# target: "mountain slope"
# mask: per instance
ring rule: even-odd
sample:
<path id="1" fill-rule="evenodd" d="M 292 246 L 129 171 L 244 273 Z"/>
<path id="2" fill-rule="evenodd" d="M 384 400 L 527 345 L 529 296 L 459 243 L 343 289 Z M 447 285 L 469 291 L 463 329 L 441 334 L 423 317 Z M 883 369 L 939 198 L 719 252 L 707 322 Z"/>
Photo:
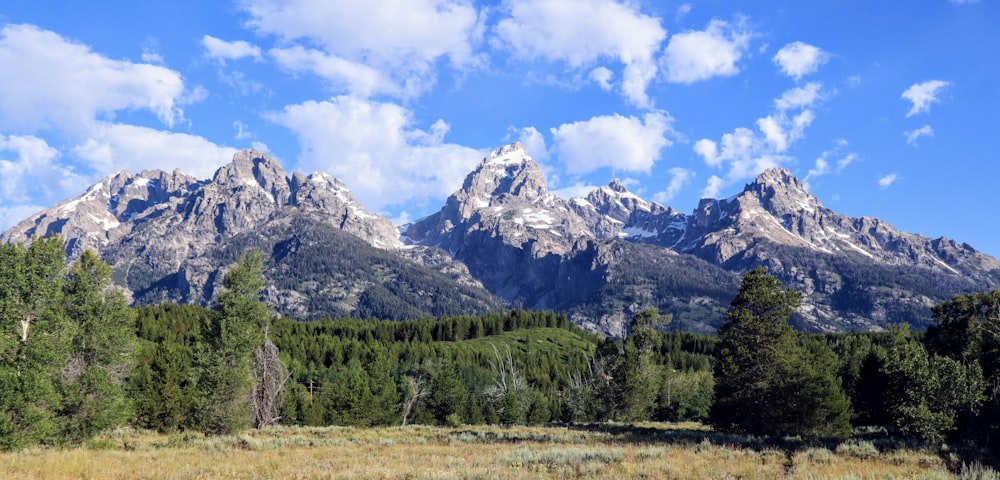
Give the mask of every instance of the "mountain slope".
<path id="1" fill-rule="evenodd" d="M 931 323 L 929 307 L 956 294 L 989 289 L 1000 285 L 1000 261 L 977 251 L 970 246 L 942 238 L 932 239 L 899 231 L 884 221 L 870 217 L 853 218 L 828 210 L 788 170 L 777 168 L 763 172 L 739 194 L 726 200 L 703 199 L 693 215 L 687 217 L 680 236 L 628 237 L 632 240 L 667 246 L 679 252 L 692 254 L 730 271 L 743 272 L 762 264 L 787 285 L 804 293 L 804 307 L 797 313 L 800 327 L 815 330 L 872 329 L 893 322 L 907 322 L 920 327 Z"/>
<path id="2" fill-rule="evenodd" d="M 548 192 L 541 170 L 519 142 L 493 150 L 466 178 L 461 189 L 450 196 L 441 210 L 406 227 L 403 237 L 412 243 L 440 247 L 468 266 L 470 273 L 494 294 L 518 306 L 533 309 L 551 309 L 568 312 L 577 324 L 614 335 L 623 335 L 632 313 L 644 307 L 657 306 L 678 318 L 687 316 L 691 328 L 712 330 L 720 321 L 708 319 L 708 312 L 718 313 L 735 293 L 737 276 L 699 259 L 657 247 L 618 241 L 627 221 L 650 228 L 671 220 L 675 212 L 655 204 L 651 205 L 613 185 L 614 191 L 593 194 L 587 199 L 564 200 Z M 708 289 L 698 287 L 706 278 L 721 279 Z M 615 196 L 621 207 L 614 211 L 604 200 Z"/>
<path id="3" fill-rule="evenodd" d="M 324 173 L 288 175 L 273 158 L 251 149 L 237 153 L 230 164 L 221 167 L 210 181 L 200 181 L 176 171 L 172 174 L 149 170 L 135 176 L 123 171 L 90 188 L 84 195 L 34 215 L 1 235 L 0 242 L 27 241 L 34 235 L 60 234 L 66 238 L 71 256 L 87 248 L 95 249 L 115 269 L 114 280 L 132 292 L 134 302 L 144 304 L 172 301 L 201 304 L 210 304 L 221 284 L 221 272 L 248 248 L 259 247 L 270 257 L 267 263 L 268 298 L 272 306 L 287 314 L 302 318 L 356 316 L 394 318 L 479 313 L 499 308 L 500 303 L 471 278 L 463 266 L 449 260 L 441 253 L 427 247 L 409 247 L 404 254 L 393 253 L 404 248 L 391 221 L 366 211 L 343 183 Z M 425 259 L 433 268 L 417 263 Z"/>
<path id="4" fill-rule="evenodd" d="M 803 306 L 793 319 L 801 329 L 820 331 L 876 329 L 893 322 L 906 322 L 922 328 L 931 322 L 929 307 L 954 295 L 1000 286 L 1000 262 L 962 243 L 901 232 L 878 218 L 850 218 L 827 209 L 788 170 L 777 168 L 763 172 L 739 194 L 726 200 L 704 199 L 691 215 L 639 198 L 616 180 L 584 197 L 566 201 L 549 194 L 539 169 L 520 143 L 499 148 L 485 158 L 440 211 L 409 226 L 404 232 L 411 243 L 440 246 L 461 262 L 492 292 L 514 303 L 531 308 L 556 308 L 573 313 L 575 322 L 614 334 L 621 334 L 632 311 L 653 305 L 677 318 L 681 328 L 708 330 L 717 327 L 742 273 L 762 264 L 787 285 L 803 292 Z"/>

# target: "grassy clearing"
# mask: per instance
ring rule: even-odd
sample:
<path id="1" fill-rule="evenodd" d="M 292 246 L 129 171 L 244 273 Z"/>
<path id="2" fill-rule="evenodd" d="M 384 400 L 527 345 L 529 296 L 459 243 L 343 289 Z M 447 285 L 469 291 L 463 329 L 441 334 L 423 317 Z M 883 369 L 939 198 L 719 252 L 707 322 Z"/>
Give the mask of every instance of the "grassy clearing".
<path id="1" fill-rule="evenodd" d="M 280 478 L 462 478 L 506 479 L 513 478 L 740 478 L 744 479 L 811 478 L 871 479 L 908 478 L 929 479 L 952 478 L 948 466 L 956 461 L 945 451 L 924 446 L 889 446 L 862 440 L 809 444 L 794 439 L 764 440 L 715 433 L 698 424 L 645 424 L 632 426 L 618 425 L 527 427 L 510 428 L 479 426 L 448 428 L 417 426 L 389 428 L 283 427 L 228 437 L 209 437 L 187 433 L 167 435 L 120 429 L 75 449 L 39 449 L 0 454 L 0 478 L 50 479 L 111 478 L 145 479 Z M 991 468 L 977 465 L 978 471 L 995 474 Z"/>

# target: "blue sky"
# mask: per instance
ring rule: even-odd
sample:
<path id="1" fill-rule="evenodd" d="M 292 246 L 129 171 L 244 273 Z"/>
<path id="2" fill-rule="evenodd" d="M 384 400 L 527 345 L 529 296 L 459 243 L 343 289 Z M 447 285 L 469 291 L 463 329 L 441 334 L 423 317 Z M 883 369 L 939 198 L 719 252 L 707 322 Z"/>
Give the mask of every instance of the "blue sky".
<path id="1" fill-rule="evenodd" d="M 117 170 L 175 169 L 206 179 L 238 149 L 256 147 L 280 159 L 288 170 L 326 171 L 345 181 L 367 207 L 401 223 L 435 212 L 490 149 L 521 140 L 546 173 L 550 189 L 565 196 L 579 195 L 619 177 L 636 194 L 690 213 L 700 198 L 733 196 L 760 171 L 775 164 L 792 170 L 828 208 L 851 216 L 877 216 L 903 230 L 931 237 L 946 236 L 1000 257 L 996 216 L 998 107 L 1000 103 L 1000 8 L 994 1 L 918 0 L 907 2 L 703 2 L 568 0 L 482 2 L 469 0 L 370 0 L 102 1 L 3 0 L 0 17 L 0 229 L 76 194 Z"/>

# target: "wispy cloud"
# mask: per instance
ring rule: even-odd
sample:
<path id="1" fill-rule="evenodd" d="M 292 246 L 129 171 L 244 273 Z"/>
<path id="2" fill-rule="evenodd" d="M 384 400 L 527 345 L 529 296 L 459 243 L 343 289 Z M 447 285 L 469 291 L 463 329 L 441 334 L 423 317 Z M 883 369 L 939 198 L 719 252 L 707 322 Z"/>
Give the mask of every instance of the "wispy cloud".
<path id="1" fill-rule="evenodd" d="M 815 83 L 785 91 L 775 102 L 775 112 L 756 120 L 756 131 L 749 128 L 741 127 L 723 135 L 719 142 L 709 139 L 699 139 L 693 146 L 694 152 L 700 156 L 709 167 L 729 169 L 724 176 L 714 175 L 709 178 L 701 196 L 707 198 L 715 198 L 721 188 L 757 174 L 767 169 L 790 162 L 792 158 L 786 153 L 793 144 L 804 138 L 805 130 L 815 119 L 815 112 L 811 108 L 822 98 L 819 94 L 822 85 Z"/>
<path id="2" fill-rule="evenodd" d="M 853 152 L 843 153 L 849 144 L 845 139 L 839 139 L 833 149 L 824 151 L 814 162 L 814 167 L 809 170 L 806 176 L 803 180 L 808 187 L 811 181 L 822 176 L 832 173 L 840 173 L 843 171 L 858 158 L 857 153 Z"/>
<path id="3" fill-rule="evenodd" d="M 653 200 L 661 204 L 666 204 L 676 196 L 682 189 L 693 177 L 695 173 L 691 170 L 679 167 L 674 167 L 669 170 L 670 179 L 665 190 L 654 194 Z"/>
<path id="4" fill-rule="evenodd" d="M 877 181 L 878 185 L 881 189 L 885 189 L 892 185 L 892 184 L 898 180 L 898 174 L 892 173 L 882 177 Z"/>
<path id="5" fill-rule="evenodd" d="M 235 60 L 248 57 L 259 61 L 262 57 L 260 48 L 245 41 L 227 41 L 208 35 L 204 35 L 202 39 L 202 44 L 206 51 L 205 55 L 210 58 L 222 61 L 229 60 Z"/>
<path id="6" fill-rule="evenodd" d="M 951 82 L 940 80 L 931 80 L 915 84 L 906 89 L 900 97 L 911 102 L 912 106 L 906 116 L 909 117 L 916 114 L 929 112 L 931 104 L 940 102 L 938 96 L 941 90 L 949 85 Z"/>
<path id="7" fill-rule="evenodd" d="M 929 125 L 924 125 L 917 129 L 911 131 L 903 132 L 906 137 L 906 142 L 908 145 L 915 146 L 917 145 L 917 140 L 921 137 L 932 137 L 934 133 L 933 128 Z"/>

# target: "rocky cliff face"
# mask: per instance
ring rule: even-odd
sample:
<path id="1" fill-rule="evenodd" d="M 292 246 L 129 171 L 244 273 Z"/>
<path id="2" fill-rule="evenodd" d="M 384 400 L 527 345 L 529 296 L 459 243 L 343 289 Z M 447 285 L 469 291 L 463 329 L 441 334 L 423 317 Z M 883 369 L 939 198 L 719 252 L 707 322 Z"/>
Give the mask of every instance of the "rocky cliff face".
<path id="1" fill-rule="evenodd" d="M 481 281 L 486 288 L 498 296 L 530 308 L 556 308 L 558 301 L 550 295 L 563 258 L 573 255 L 580 245 L 596 238 L 583 219 L 572 210 L 568 202 L 548 192 L 544 175 L 519 142 L 497 149 L 484 159 L 466 178 L 461 189 L 450 196 L 441 211 L 406 227 L 403 233 L 405 240 L 414 244 L 440 247 L 468 267 L 472 275 Z"/>
<path id="2" fill-rule="evenodd" d="M 380 291 L 384 283 L 401 276 L 424 279 L 420 283 L 429 283 L 470 301 L 442 314 L 481 312 L 499 306 L 465 268 L 431 247 L 403 247 L 397 229 L 386 219 L 365 210 L 342 182 L 324 173 L 288 175 L 274 159 L 253 149 L 236 153 L 232 162 L 220 168 L 210 181 L 199 181 L 180 172 L 143 171 L 139 176 L 122 171 L 91 187 L 83 196 L 65 202 L 25 220 L 0 236 L 2 242 L 26 242 L 36 235 L 58 234 L 65 237 L 71 258 L 86 249 L 95 249 L 115 269 L 114 280 L 129 290 L 138 304 L 174 301 L 208 304 L 221 284 L 221 270 L 235 261 L 237 253 L 256 246 L 270 255 L 268 297 L 277 309 L 306 318 L 374 313 L 358 297 L 362 294 L 382 302 L 413 293 Z M 320 277 L 288 268 L 304 255 L 349 257 L 336 268 L 358 268 L 350 274 L 330 270 Z M 366 262 L 389 264 L 404 272 L 372 277 Z M 415 315 L 430 315 L 434 308 L 406 310 Z M 311 276 L 309 283 L 297 281 L 299 276 Z M 312 265 L 323 265 L 323 259 L 313 259 Z M 319 237 L 337 245 L 323 245 Z"/>
<path id="3" fill-rule="evenodd" d="M 944 238 L 932 239 L 899 231 L 882 220 L 867 217 L 853 218 L 826 209 L 789 170 L 777 168 L 763 172 L 738 195 L 724 200 L 704 199 L 687 219 L 679 238 L 638 238 L 634 239 L 666 246 L 679 252 L 692 254 L 734 272 L 743 272 L 763 264 L 787 285 L 804 293 L 799 325 L 813 330 L 870 329 L 896 320 L 926 325 L 930 320 L 928 307 L 957 293 L 987 289 L 1000 284 L 1000 262 L 969 247 Z"/>
<path id="4" fill-rule="evenodd" d="M 38 213 L 19 223 L 0 235 L 0 242 L 27 242 L 34 236 L 61 235 L 67 239 L 70 256 L 77 256 L 85 249 L 98 250 L 130 234 L 135 225 L 157 217 L 172 208 L 199 185 L 196 179 L 177 170 L 171 173 L 158 171 L 144 171 L 135 176 L 123 170 L 90 187 L 81 197 L 64 201 L 49 209 Z"/>
<path id="5" fill-rule="evenodd" d="M 1000 262 L 969 247 L 944 239 L 934 240 L 900 231 L 874 217 L 851 218 L 827 209 L 788 170 L 775 168 L 763 173 L 740 194 L 728 200 L 702 200 L 690 221 L 684 239 L 674 247 L 679 250 L 693 253 L 722 265 L 737 257 L 746 257 L 747 250 L 753 250 L 753 244 L 763 243 L 808 249 L 820 254 L 850 257 L 880 265 L 924 268 L 936 272 L 969 276 L 978 280 L 991 279 L 991 272 L 1000 269 Z"/>
<path id="6" fill-rule="evenodd" d="M 405 232 L 413 243 L 440 246 L 469 266 L 471 273 L 493 292 L 513 302 L 534 308 L 561 308 L 581 313 L 575 320 L 607 332 L 618 333 L 633 310 L 655 305 L 679 318 L 692 317 L 689 327 L 711 330 L 713 323 L 702 318 L 705 311 L 720 311 L 735 291 L 730 280 L 761 264 L 789 286 L 805 293 L 796 320 L 801 328 L 820 331 L 878 328 L 889 322 L 910 322 L 922 327 L 930 322 L 929 307 L 956 294 L 1000 286 L 1000 261 L 947 239 L 931 239 L 899 231 L 878 218 L 851 218 L 826 209 L 789 170 L 777 168 L 762 173 L 739 194 L 728 199 L 704 199 L 690 215 L 641 199 L 616 180 L 584 197 L 564 201 L 549 194 L 539 170 L 519 143 L 499 148 L 486 158 L 438 213 L 415 223 Z M 620 240 L 659 247 L 657 255 L 608 247 Z M 686 270 L 687 279 L 668 290 L 647 287 L 651 283 L 672 281 L 676 276 L 658 269 Z M 694 309 L 672 292 L 696 292 L 703 309 Z M 728 293 L 709 288 L 695 276 L 710 277 L 734 290 Z M 677 254 L 698 257 L 708 263 L 680 263 Z M 601 297 L 602 308 L 593 308 L 594 299 L 572 295 L 570 291 Z M 635 254 L 648 259 L 642 266 L 628 262 Z"/>

